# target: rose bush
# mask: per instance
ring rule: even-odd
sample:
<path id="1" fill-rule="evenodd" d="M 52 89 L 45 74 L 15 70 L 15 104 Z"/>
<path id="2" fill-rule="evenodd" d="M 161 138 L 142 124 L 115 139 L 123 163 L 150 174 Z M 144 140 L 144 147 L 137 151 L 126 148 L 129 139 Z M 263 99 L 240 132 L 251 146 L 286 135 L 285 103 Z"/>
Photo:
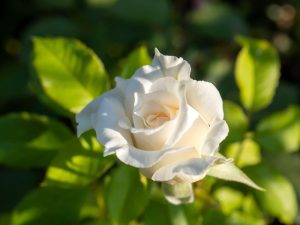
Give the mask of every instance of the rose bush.
<path id="1" fill-rule="evenodd" d="M 97 98 L 85 107 L 76 117 L 78 125 L 78 136 L 90 129 L 94 129 L 100 143 L 105 146 L 104 156 L 115 153 L 118 159 L 127 164 L 140 169 L 143 174 L 152 180 L 167 183 L 164 192 L 168 200 L 174 203 L 190 202 L 193 198 L 190 184 L 202 179 L 207 175 L 223 179 L 237 181 L 259 189 L 241 170 L 234 166 L 231 159 L 227 159 L 218 153 L 219 144 L 224 140 L 228 133 L 228 127 L 223 118 L 223 105 L 221 96 L 215 86 L 208 82 L 190 79 L 191 66 L 184 59 L 171 56 L 164 56 L 156 49 L 152 64 L 144 66 L 137 70 L 133 76 L 127 80 L 116 77 L 116 87 L 105 94 Z"/>

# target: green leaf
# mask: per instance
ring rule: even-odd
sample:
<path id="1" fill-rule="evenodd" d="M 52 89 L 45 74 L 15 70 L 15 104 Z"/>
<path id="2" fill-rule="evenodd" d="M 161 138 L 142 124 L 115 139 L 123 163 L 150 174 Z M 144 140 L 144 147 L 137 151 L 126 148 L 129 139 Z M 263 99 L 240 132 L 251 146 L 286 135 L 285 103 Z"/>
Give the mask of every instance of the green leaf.
<path id="1" fill-rule="evenodd" d="M 148 202 L 149 196 L 149 192 L 147 183 L 143 182 L 140 177 L 138 170 L 135 168 L 124 165 L 120 165 L 114 172 L 111 179 L 110 183 L 108 184 L 107 191 L 106 202 L 107 200 L 108 212 L 111 220 L 117 224 L 127 224 L 131 220 L 137 218 L 143 211 Z"/>
<path id="2" fill-rule="evenodd" d="M 218 188 L 214 193 L 214 196 L 218 201 L 224 214 L 230 215 L 234 210 L 240 207 L 243 203 L 243 199 L 244 197 L 242 193 L 238 191 L 228 187 L 220 187 L 222 188 Z"/>
<path id="3" fill-rule="evenodd" d="M 268 212 L 271 215 L 278 218 L 282 223 L 287 224 L 292 224 L 297 214 L 298 209 L 297 200 L 296 194 L 292 185 L 288 179 L 281 175 L 276 172 L 270 168 L 265 166 L 256 167 L 250 168 L 250 170 L 246 173 L 250 173 L 259 184 L 263 186 L 267 190 L 264 192 L 254 192 L 258 197 L 258 199 L 264 210 Z"/>
<path id="4" fill-rule="evenodd" d="M 12 225 L 69 225 L 76 224 L 74 223 L 78 222 L 80 210 L 84 202 L 88 192 L 87 188 L 75 188 L 71 189 L 54 187 L 42 187 L 35 190 L 25 197 L 18 205 L 15 209 L 13 214 Z"/>
<path id="5" fill-rule="evenodd" d="M 62 38 L 34 38 L 33 41 L 34 46 L 33 51 L 33 58 L 32 63 L 36 73 L 46 94 L 53 100 L 65 109 L 75 113 L 77 113 L 91 101 L 102 93 L 108 90 L 109 83 L 108 78 L 103 65 L 99 58 L 87 47 L 77 40 Z"/>
<path id="6" fill-rule="evenodd" d="M 249 126 L 248 118 L 247 117 L 240 106 L 233 102 L 227 100 L 225 101 L 224 102 L 224 114 L 225 120 L 227 123 L 229 127 L 229 133 L 227 142 L 238 141 L 242 140 L 243 136 L 247 130 Z"/>
<path id="7" fill-rule="evenodd" d="M 94 136 L 89 133 L 85 133 L 79 140 L 75 138 L 69 141 L 59 153 L 53 160 L 48 168 L 44 182 L 45 185 L 72 186 L 84 186 L 95 180 L 98 177 L 105 173 L 114 164 L 115 160 L 114 156 L 103 157 L 103 148 L 98 142 Z"/>
<path id="8" fill-rule="evenodd" d="M 249 138 L 248 138 L 240 142 L 236 142 L 228 145 L 225 150 L 225 155 L 230 158 L 234 158 L 235 162 L 235 164 L 239 167 L 243 167 L 257 164 L 261 161 L 261 157 L 260 148 L 258 144 L 256 142 Z"/>
<path id="9" fill-rule="evenodd" d="M 291 152 L 298 151 L 300 147 L 300 108 L 297 106 L 290 106 L 285 111 L 277 112 L 272 115 L 267 117 L 258 124 L 255 138 L 260 145 L 265 149 L 272 151 L 281 152 L 279 151 Z"/>
<path id="10" fill-rule="evenodd" d="M 151 59 L 147 51 L 146 47 L 142 46 L 130 53 L 130 55 L 125 59 L 125 63 L 123 64 L 123 68 L 121 74 L 122 77 L 125 78 L 129 78 L 134 74 L 137 69 L 143 66 L 151 63 Z"/>
<path id="11" fill-rule="evenodd" d="M 236 61 L 235 70 L 235 77 L 237 85 L 240 91 L 240 99 L 245 108 L 250 111 L 256 111 L 266 107 L 266 106 L 270 104 L 275 93 L 276 88 L 278 84 L 280 73 L 280 63 L 278 55 L 275 49 L 265 40 L 251 39 L 239 37 L 237 40 L 242 45 L 242 49 L 239 53 Z"/>
<path id="12" fill-rule="evenodd" d="M 0 118 L 0 163 L 4 165 L 18 167 L 44 167 L 48 165 L 57 152 L 63 145 L 67 141 L 71 139 L 73 135 L 65 126 L 57 121 L 44 116 L 26 113 L 21 113 L 19 114 L 10 114 Z"/>
<path id="13" fill-rule="evenodd" d="M 185 211 L 183 207 L 183 205 L 177 206 L 170 204 L 166 204 L 155 199 L 150 201 L 145 211 L 144 216 L 144 221 L 145 225 L 186 225 L 191 224 L 195 225 L 199 223 L 192 222 L 194 223 L 189 223 Z"/>

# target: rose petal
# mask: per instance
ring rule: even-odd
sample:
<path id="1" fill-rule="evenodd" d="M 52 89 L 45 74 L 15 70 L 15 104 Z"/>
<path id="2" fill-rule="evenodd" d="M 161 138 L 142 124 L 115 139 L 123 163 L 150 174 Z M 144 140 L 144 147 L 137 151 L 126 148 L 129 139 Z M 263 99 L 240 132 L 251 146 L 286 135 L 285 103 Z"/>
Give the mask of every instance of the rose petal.
<path id="1" fill-rule="evenodd" d="M 86 131 L 87 131 L 93 128 L 94 120 L 95 115 L 100 103 L 101 99 L 101 97 L 97 97 L 97 98 L 90 102 L 80 113 L 76 115 L 75 119 L 77 123 L 77 135 L 78 137 Z"/>
<path id="2" fill-rule="evenodd" d="M 238 168 L 233 164 L 229 162 L 227 162 L 225 163 L 216 165 L 210 168 L 208 172 L 208 175 L 221 179 L 222 179 L 230 181 L 234 181 L 242 183 L 259 190 L 264 190 L 264 189 L 255 184 L 251 179 Z"/>
<path id="3" fill-rule="evenodd" d="M 199 81 L 191 80 L 187 83 L 187 89 L 186 96 L 188 104 L 198 111 L 207 123 L 210 124 L 217 118 L 222 120 L 224 116 L 223 113 L 223 103 L 220 95 L 219 92 L 213 84 L 208 82 L 203 81 Z"/>
<path id="4" fill-rule="evenodd" d="M 188 62 L 184 60 L 180 57 L 181 58 L 178 58 L 174 56 L 166 56 L 160 53 L 158 49 L 156 47 L 155 51 L 155 55 L 152 64 L 153 67 L 159 66 L 166 77 L 172 77 L 176 79 L 177 80 L 186 80 L 190 79 L 190 76 L 191 68 Z"/>
<path id="5" fill-rule="evenodd" d="M 139 168 L 147 168 L 151 167 L 158 162 L 164 157 L 174 154 L 177 152 L 181 152 L 185 151 L 191 147 L 181 148 L 168 148 L 158 151 L 144 151 L 140 149 L 138 149 L 131 145 L 122 145 L 124 146 L 120 147 L 115 151 L 117 156 L 120 160 L 126 164 Z M 107 155 L 106 153 L 105 156 Z"/>
<path id="6" fill-rule="evenodd" d="M 210 128 L 206 134 L 205 140 L 203 144 L 204 145 L 200 147 L 200 150 L 201 154 L 210 155 L 214 155 L 216 151 L 217 151 L 220 144 L 225 138 L 228 134 L 229 130 L 227 123 L 223 120 L 215 120 L 217 121 L 213 121 L 211 126 Z"/>
<path id="7" fill-rule="evenodd" d="M 200 158 L 194 158 L 182 161 L 180 163 L 176 162 L 162 167 L 155 172 L 152 177 L 152 180 L 156 181 L 165 182 L 183 182 L 192 183 L 204 178 L 208 172 L 209 168 L 220 161 L 225 161 L 222 158 L 214 156 L 204 156 Z"/>

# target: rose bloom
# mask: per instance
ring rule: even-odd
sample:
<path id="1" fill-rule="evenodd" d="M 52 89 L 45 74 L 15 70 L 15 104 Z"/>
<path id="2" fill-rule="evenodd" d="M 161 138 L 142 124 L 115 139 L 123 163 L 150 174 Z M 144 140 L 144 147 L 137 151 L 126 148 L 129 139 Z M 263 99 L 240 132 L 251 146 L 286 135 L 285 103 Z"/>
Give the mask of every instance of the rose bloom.
<path id="1" fill-rule="evenodd" d="M 116 78 L 116 87 L 89 103 L 76 117 L 78 125 L 78 136 L 90 129 L 94 129 L 100 143 L 105 146 L 104 156 L 115 153 L 118 159 L 126 164 L 139 168 L 140 172 L 152 180 L 169 184 L 163 191 L 169 201 L 176 204 L 183 202 L 191 202 L 193 198 L 190 186 L 185 186 L 202 179 L 207 175 L 223 179 L 241 182 L 253 187 L 259 189 L 241 170 L 234 166 L 231 159 L 227 159 L 218 153 L 218 147 L 227 135 L 229 130 L 224 118 L 222 98 L 215 86 L 211 83 L 203 81 L 197 81 L 190 78 L 191 67 L 187 61 L 173 56 L 164 56 L 156 49 L 152 64 L 139 68 L 130 79 Z M 180 197 L 183 192 L 189 192 L 188 196 Z"/>

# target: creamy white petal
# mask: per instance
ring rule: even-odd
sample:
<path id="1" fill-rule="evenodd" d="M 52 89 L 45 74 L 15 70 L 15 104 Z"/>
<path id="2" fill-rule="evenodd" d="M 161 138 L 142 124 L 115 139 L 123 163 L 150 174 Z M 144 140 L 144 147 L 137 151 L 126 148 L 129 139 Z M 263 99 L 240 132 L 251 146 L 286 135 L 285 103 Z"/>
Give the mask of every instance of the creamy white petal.
<path id="1" fill-rule="evenodd" d="M 215 120 L 217 121 L 213 121 L 207 133 L 206 134 L 205 140 L 203 144 L 204 145 L 200 147 L 200 152 L 201 154 L 210 155 L 214 155 L 216 151 L 217 151 L 220 144 L 226 137 L 228 135 L 229 129 L 227 123 L 223 120 Z"/>
<path id="2" fill-rule="evenodd" d="M 172 77 L 178 80 L 186 80 L 190 79 L 190 76 L 191 68 L 188 62 L 184 60 L 180 57 L 180 58 L 173 56 L 169 56 L 161 54 L 158 49 L 155 49 L 155 55 L 152 64 L 153 68 L 159 66 L 163 73 L 165 77 Z"/>
<path id="3" fill-rule="evenodd" d="M 216 165 L 210 168 L 208 172 L 208 175 L 221 179 L 227 180 L 230 181 L 234 181 L 242 183 L 247 185 L 253 188 L 260 190 L 264 190 L 264 189 L 255 184 L 252 180 L 231 162 L 227 162 L 225 163 Z"/>
<path id="4" fill-rule="evenodd" d="M 158 162 L 164 157 L 166 157 L 169 155 L 175 154 L 178 152 L 182 152 L 190 148 L 169 148 L 163 149 L 159 151 L 144 151 L 140 149 L 138 149 L 131 145 L 123 145 L 123 146 L 116 150 L 116 154 L 119 159 L 126 164 L 139 168 L 147 168 L 151 167 Z"/>
<path id="5" fill-rule="evenodd" d="M 200 113 L 207 122 L 207 123 L 211 124 L 215 118 L 222 119 L 223 119 L 224 115 L 223 114 L 223 104 L 222 99 L 219 92 L 213 84 L 208 82 L 202 81 L 189 80 L 187 84 L 187 89 L 186 96 L 188 104 L 190 105 Z"/>
<path id="6" fill-rule="evenodd" d="M 166 183 L 162 183 L 162 187 L 163 193 L 166 199 L 171 203 L 176 205 L 183 204 L 192 203 L 194 200 L 194 195 L 192 185 L 191 183 L 179 183 L 174 185 Z"/>
<path id="7" fill-rule="evenodd" d="M 75 119 L 77 123 L 77 135 L 78 137 L 86 131 L 87 131 L 93 128 L 94 121 L 96 112 L 97 112 L 99 105 L 100 105 L 101 97 L 98 97 L 95 99 L 86 106 L 80 113 L 76 115 Z"/>
<path id="8" fill-rule="evenodd" d="M 152 180 L 156 181 L 165 182 L 184 182 L 191 183 L 195 182 L 204 178 L 208 172 L 209 168 L 220 161 L 224 161 L 224 159 L 218 157 L 212 156 L 203 156 L 200 158 L 193 158 L 179 162 L 173 163 L 167 165 L 162 167 L 155 172 L 152 177 Z"/>

